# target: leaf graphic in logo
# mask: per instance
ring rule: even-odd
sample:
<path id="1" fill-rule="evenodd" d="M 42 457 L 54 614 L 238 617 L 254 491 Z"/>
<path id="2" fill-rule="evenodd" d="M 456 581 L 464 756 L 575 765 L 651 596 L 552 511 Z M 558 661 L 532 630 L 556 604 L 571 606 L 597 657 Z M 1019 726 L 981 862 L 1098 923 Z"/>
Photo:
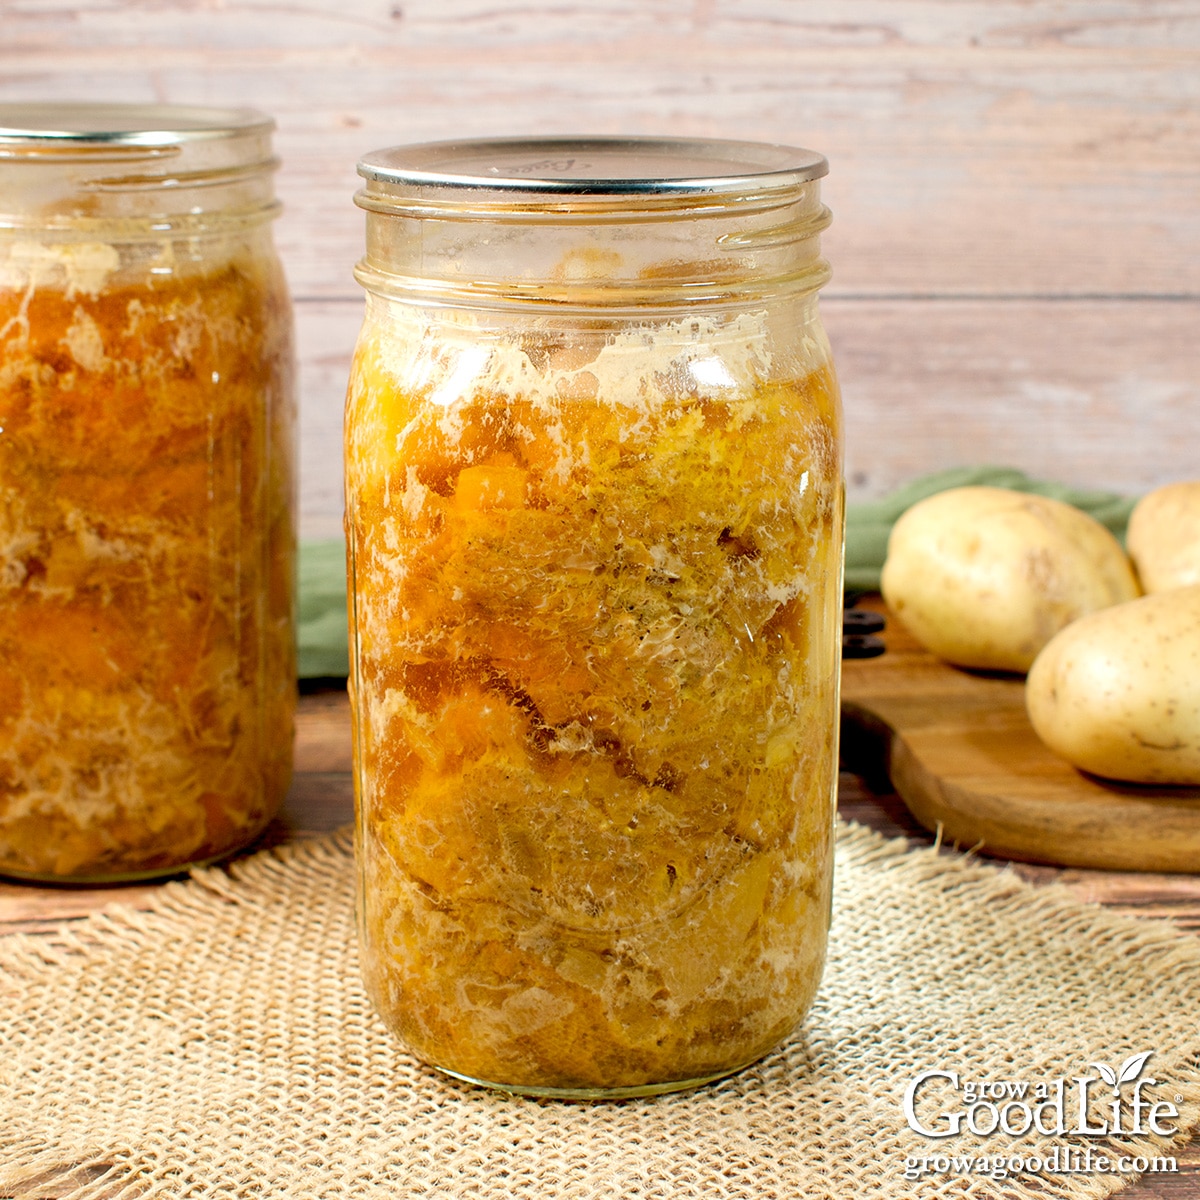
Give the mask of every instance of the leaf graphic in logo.
<path id="1" fill-rule="evenodd" d="M 1117 1081 L 1120 1084 L 1137 1078 L 1153 1051 L 1148 1051 L 1140 1054 L 1132 1055 L 1122 1064 Z"/>
<path id="2" fill-rule="evenodd" d="M 1115 1089 L 1117 1086 L 1117 1076 L 1113 1069 L 1106 1064 L 1093 1062 L 1091 1064 L 1099 1073 L 1104 1080 Z"/>

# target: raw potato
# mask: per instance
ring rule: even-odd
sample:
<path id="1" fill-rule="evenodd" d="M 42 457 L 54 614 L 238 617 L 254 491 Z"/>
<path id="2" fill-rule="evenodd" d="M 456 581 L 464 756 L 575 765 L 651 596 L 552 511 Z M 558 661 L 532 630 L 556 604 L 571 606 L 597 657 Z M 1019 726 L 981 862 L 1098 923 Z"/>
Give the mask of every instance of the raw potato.
<path id="1" fill-rule="evenodd" d="M 1143 590 L 1148 593 L 1200 584 L 1200 480 L 1166 485 L 1144 496 L 1131 513 L 1127 536 L 1127 545 L 1137 570 Z"/>
<path id="2" fill-rule="evenodd" d="M 1083 615 L 1139 596 L 1139 589 L 1129 561 L 1113 535 L 1090 516 L 1063 502 L 1000 488 L 966 487 L 944 491 L 916 504 L 901 517 L 892 530 L 880 586 L 888 604 L 921 643 L 937 655 L 960 666 L 1025 672 L 1053 634 Z"/>
<path id="3" fill-rule="evenodd" d="M 1085 617 L 1058 634 L 1045 648 L 1029 672 L 1025 700 L 1034 730 L 1052 750 L 1084 770 L 1113 779 L 1150 784 L 1200 784 L 1200 585 L 1147 596 Z"/>

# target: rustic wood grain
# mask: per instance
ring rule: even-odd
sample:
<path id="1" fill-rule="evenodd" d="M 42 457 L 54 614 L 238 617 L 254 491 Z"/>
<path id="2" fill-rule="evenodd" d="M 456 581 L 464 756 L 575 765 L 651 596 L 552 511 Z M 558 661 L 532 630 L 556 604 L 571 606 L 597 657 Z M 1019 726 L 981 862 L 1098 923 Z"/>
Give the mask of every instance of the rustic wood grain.
<path id="1" fill-rule="evenodd" d="M 832 159 L 827 193 L 837 219 L 827 244 L 838 271 L 831 294 L 1200 294 L 1200 155 L 1200 19 L 1193 4 L 1152 0 L 1104 4 L 853 0 L 834 9 L 813 0 L 661 0 L 653 5 L 605 2 L 498 4 L 437 0 L 209 4 L 202 0 L 122 5 L 103 0 L 42 4 L 6 0 L 0 7 L 4 62 L 0 99 L 50 99 L 72 94 L 180 102 L 256 104 L 277 115 L 283 167 L 278 186 L 288 208 L 279 235 L 298 296 L 342 299 L 353 293 L 349 270 L 361 247 L 361 219 L 350 203 L 356 159 L 367 150 L 402 141 L 521 132 L 670 133 L 810 143 Z"/>
<path id="2" fill-rule="evenodd" d="M 1100 300 L 1062 302 L 1034 299 L 1004 304 L 950 299 L 904 303 L 831 299 L 822 305 L 843 385 L 847 432 L 847 472 L 851 498 L 886 492 L 924 472 L 952 466 L 997 463 L 1016 466 L 1038 477 L 1137 495 L 1170 480 L 1195 477 L 1200 471 L 1200 338 L 1200 302 Z"/>
<path id="3" fill-rule="evenodd" d="M 347 693 L 341 689 L 329 689 L 302 697 L 297 711 L 294 762 L 296 778 L 317 774 L 349 774 L 352 769 L 352 748 L 350 732 L 350 711 Z"/>
<path id="4" fill-rule="evenodd" d="M 162 47 L 147 71 L 143 53 L 120 45 L 71 46 L 72 23 L 37 36 L 4 17 L 13 51 L 0 99 L 49 99 L 70 92 L 131 99 L 256 104 L 278 119 L 279 192 L 287 207 L 278 235 L 297 295 L 342 299 L 354 293 L 349 269 L 362 250 L 362 219 L 352 202 L 357 158 L 384 145 L 449 137 L 576 132 L 742 137 L 813 145 L 833 164 L 824 191 L 836 217 L 825 244 L 837 270 L 830 294 L 1197 295 L 1200 214 L 1191 200 L 1200 185 L 1200 112 L 1195 103 L 1196 50 L 1166 46 L 1126 49 L 1086 46 L 828 46 L 786 38 L 742 43 L 734 53 L 717 39 L 626 38 L 590 50 L 571 42 L 518 43 L 499 52 L 484 30 L 464 23 L 455 42 L 331 44 L 327 49 L 261 46 L 269 30 L 232 10 L 219 17 L 231 33 L 242 23 L 245 42 L 217 53 L 199 42 Z M 294 22 L 323 25 L 324 19 L 297 11 Z"/>
<path id="5" fill-rule="evenodd" d="M 943 663 L 921 647 L 896 618 L 890 616 L 886 652 L 881 658 L 845 662 L 842 679 L 843 737 L 866 773 L 887 771 L 915 818 L 928 830 L 940 830 L 946 843 L 1007 857 L 1062 866 L 1200 874 L 1200 788 L 1155 788 L 1113 783 L 1086 776 L 1049 750 L 1034 733 L 1025 711 L 1023 678 L 960 670 Z M 1178 891 L 1200 899 L 1200 878 Z"/>
<path id="6" fill-rule="evenodd" d="M 832 297 L 821 304 L 842 384 L 846 422 L 848 494 L 854 500 L 887 492 L 918 475 L 952 466 L 999 463 L 1018 467 L 1037 477 L 1135 495 L 1166 482 L 1200 475 L 1200 301 L 1158 301 L 1118 299 L 993 301 L 952 299 L 860 300 Z M 302 385 L 302 529 L 312 538 L 339 534 L 342 506 L 341 420 L 346 378 L 362 312 L 361 299 L 297 303 Z"/>
<path id="7" fill-rule="evenodd" d="M 1098 904 L 1137 918 L 1169 920 L 1184 932 L 1200 933 L 1200 880 L 1191 875 L 1115 871 L 1083 868 L 1066 868 L 995 858 L 984 849 L 972 851 L 980 860 L 1011 869 L 1017 875 L 1036 886 L 1058 885 L 1067 888 L 1082 903 Z M 904 837 L 914 846 L 935 845 L 936 837 L 917 822 L 902 799 L 886 784 L 873 786 L 850 771 L 841 772 L 838 809 L 841 817 L 867 826 L 888 837 Z M 955 851 L 943 841 L 946 853 Z"/>
<path id="8" fill-rule="evenodd" d="M 350 270 L 362 247 L 362 214 L 352 205 L 356 160 L 365 151 L 395 142 L 504 133 L 659 133 L 756 138 L 812 144 L 832 160 L 825 193 L 836 217 L 825 244 L 835 270 L 826 307 L 847 393 L 851 496 L 875 496 L 921 472 L 985 458 L 1049 476 L 1132 492 L 1194 473 L 1200 373 L 1193 330 L 1200 316 L 1200 12 L 1193 0 L 849 0 L 833 8 L 816 0 L 546 0 L 525 4 L 471 0 L 170 0 L 0 0 L 0 101 L 86 97 L 261 106 L 277 116 L 283 214 L 277 236 L 297 301 L 302 401 L 302 534 L 313 538 L 337 533 L 341 507 L 338 426 L 360 301 Z"/>
<path id="9" fill-rule="evenodd" d="M 300 409 L 299 465 L 300 487 L 300 533 L 303 538 L 318 539 L 342 536 L 343 491 L 342 434 L 344 399 L 353 350 L 363 316 L 363 300 L 358 297 L 347 301 L 299 301 L 294 304 L 296 327 Z"/>

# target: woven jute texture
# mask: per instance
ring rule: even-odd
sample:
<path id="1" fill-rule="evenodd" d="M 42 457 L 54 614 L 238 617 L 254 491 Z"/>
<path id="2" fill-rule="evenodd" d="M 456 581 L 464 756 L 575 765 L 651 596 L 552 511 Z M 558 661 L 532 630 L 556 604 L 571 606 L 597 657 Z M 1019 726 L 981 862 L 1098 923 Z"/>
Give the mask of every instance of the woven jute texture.
<path id="1" fill-rule="evenodd" d="M 1181 1130 L 1200 1123 L 1200 939 L 1079 904 L 1062 891 L 1032 889 L 1010 873 L 957 856 L 914 850 L 852 826 L 839 834 L 832 954 L 817 1003 L 802 1029 L 771 1057 L 731 1079 L 693 1092 L 643 1100 L 585 1103 L 514 1098 L 459 1084 L 417 1064 L 376 1019 L 361 989 L 356 964 L 351 841 L 346 833 L 269 852 L 165 888 L 150 912 L 121 911 L 78 923 L 53 938 L 9 938 L 0 951 L 0 1195 L 21 1197 L 497 1198 L 746 1198 L 985 1196 L 1104 1196 L 1132 1178 L 1107 1174 L 1015 1174 L 1004 1180 L 943 1171 L 905 1179 L 906 1156 L 1013 1156 L 1071 1146 L 1132 1156 L 1171 1153 L 1166 1138 L 961 1134 L 933 1142 L 908 1129 L 901 1109 L 906 1086 L 922 1070 L 956 1071 L 961 1081 L 1067 1080 L 1154 1051 L 1142 1074 L 1157 1081 L 1145 1096 L 1179 1104 Z M 943 1079 L 917 1116 L 934 1124 L 961 1099 Z"/>

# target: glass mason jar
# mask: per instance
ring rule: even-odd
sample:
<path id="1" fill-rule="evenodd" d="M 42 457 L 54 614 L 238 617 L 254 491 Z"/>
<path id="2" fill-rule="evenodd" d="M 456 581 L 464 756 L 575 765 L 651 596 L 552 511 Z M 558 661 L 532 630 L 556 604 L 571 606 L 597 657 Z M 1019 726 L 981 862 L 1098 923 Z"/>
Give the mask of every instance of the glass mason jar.
<path id="1" fill-rule="evenodd" d="M 817 195 L 824 158 L 789 147 L 722 142 L 587 139 L 458 143 L 382 150 L 361 161 L 368 250 L 356 272 L 368 299 L 347 397 L 346 456 L 362 966 L 370 995 L 385 1020 L 423 1060 L 458 1078 L 531 1094 L 591 1097 L 672 1091 L 729 1073 L 763 1055 L 794 1028 L 811 1002 L 823 968 L 830 899 L 840 655 L 843 504 L 840 402 L 815 294 L 828 275 L 817 241 L 829 218 Z"/>
<path id="2" fill-rule="evenodd" d="M 0 874 L 43 880 L 89 881 L 144 878 L 220 857 L 253 840 L 277 810 L 290 778 L 294 696 L 294 404 L 290 306 L 269 226 L 278 209 L 272 191 L 271 120 L 256 112 L 116 105 L 0 105 Z"/>

